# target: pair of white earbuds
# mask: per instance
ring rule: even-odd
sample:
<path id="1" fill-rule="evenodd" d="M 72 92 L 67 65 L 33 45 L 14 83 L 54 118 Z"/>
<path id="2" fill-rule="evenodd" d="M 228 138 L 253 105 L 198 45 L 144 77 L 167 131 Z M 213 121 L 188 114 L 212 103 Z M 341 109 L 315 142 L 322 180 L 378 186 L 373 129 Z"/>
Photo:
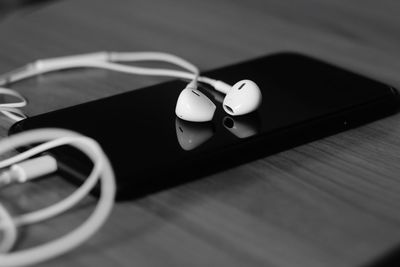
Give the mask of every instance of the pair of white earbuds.
<path id="1" fill-rule="evenodd" d="M 191 63 L 181 58 L 171 54 L 160 52 L 98 52 L 93 53 L 45 59 L 36 61 L 16 70 L 0 75 L 0 86 L 16 82 L 34 76 L 49 72 L 75 68 L 99 68 L 121 72 L 140 75 L 166 76 L 187 79 L 191 81 L 181 93 L 178 98 L 175 110 L 176 115 L 183 120 L 195 122 L 211 121 L 217 106 L 205 95 L 197 89 L 198 82 L 206 83 L 216 90 L 226 95 L 223 101 L 223 108 L 225 112 L 232 116 L 244 115 L 250 113 L 258 108 L 262 101 L 262 95 L 260 89 L 253 81 L 247 80 L 243 80 L 238 82 L 232 86 L 224 82 L 210 78 L 201 76 L 198 68 Z M 14 91 L 7 88 L 0 88 L 0 94 L 7 94 L 19 98 L 19 102 L 9 103 L 3 107 L 0 103 L 0 111 L 15 121 L 27 117 L 18 108 L 25 106 L 27 102 L 23 96 Z M 130 62 L 140 61 L 161 61 L 170 63 L 178 66 L 188 71 L 141 67 L 116 63 L 117 62 Z M 12 108 L 10 111 L 10 104 Z"/>
<path id="2" fill-rule="evenodd" d="M 230 89 L 227 85 L 222 88 L 225 90 L 217 90 L 226 94 L 222 104 L 224 111 L 232 116 L 244 115 L 255 111 L 260 105 L 262 101 L 262 95 L 258 86 L 252 80 L 242 80 L 234 84 Z M 197 89 L 194 83 L 190 83 L 180 94 L 177 102 L 175 112 L 178 117 L 186 121 L 199 122 L 211 121 L 216 110 L 216 106 L 207 96 Z"/>

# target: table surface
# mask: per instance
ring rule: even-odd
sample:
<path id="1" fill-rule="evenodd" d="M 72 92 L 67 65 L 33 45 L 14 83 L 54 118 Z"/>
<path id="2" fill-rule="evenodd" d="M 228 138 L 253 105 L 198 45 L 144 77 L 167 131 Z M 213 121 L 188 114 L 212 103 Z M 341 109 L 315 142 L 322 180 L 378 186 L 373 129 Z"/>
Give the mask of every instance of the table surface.
<path id="1" fill-rule="evenodd" d="M 130 202 L 117 204 L 109 221 L 96 236 L 75 251 L 40 266 L 320 266 L 357 266 L 369 264 L 397 247 L 400 242 L 400 114 L 305 145 Z M 104 50 L 125 51 L 156 50 L 174 53 L 194 62 L 203 70 L 219 67 L 250 58 L 281 51 L 297 51 L 318 57 L 400 88 L 400 34 L 400 2 L 395 0 L 336 0 L 260 1 L 136 0 L 71 0 L 53 2 L 36 9 L 23 10 L 2 18 L 0 25 L 0 73 L 20 66 L 35 59 Z M 160 82 L 165 79 L 133 76 L 101 70 L 88 70 L 55 73 L 20 82 L 12 86 L 26 96 L 31 104 L 24 110 L 31 116 Z M 2 189 L 0 199 L 16 214 L 43 207 L 71 193 L 75 188 L 56 175 L 51 179 Z M 17 248 L 22 249 L 54 238 L 72 229 L 85 219 L 94 207 L 95 199 L 87 198 L 78 208 L 56 219 L 24 229 Z M 0 136 L 5 136 L 12 122 L 0 116 Z"/>

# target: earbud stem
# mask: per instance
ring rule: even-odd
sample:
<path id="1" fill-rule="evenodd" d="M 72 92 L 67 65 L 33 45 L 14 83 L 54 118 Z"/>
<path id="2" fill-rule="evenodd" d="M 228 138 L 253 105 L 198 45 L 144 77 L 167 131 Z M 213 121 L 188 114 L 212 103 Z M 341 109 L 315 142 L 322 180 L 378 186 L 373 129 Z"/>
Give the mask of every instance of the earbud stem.
<path id="1" fill-rule="evenodd" d="M 227 94 L 232 87 L 232 86 L 222 81 L 218 80 L 214 82 L 213 86 L 215 89 L 216 90 L 222 93 Z"/>
<path id="2" fill-rule="evenodd" d="M 197 86 L 197 82 L 196 80 L 192 80 L 190 83 L 189 82 L 185 88 L 186 89 L 195 89 L 193 90 L 197 89 L 198 85 Z"/>

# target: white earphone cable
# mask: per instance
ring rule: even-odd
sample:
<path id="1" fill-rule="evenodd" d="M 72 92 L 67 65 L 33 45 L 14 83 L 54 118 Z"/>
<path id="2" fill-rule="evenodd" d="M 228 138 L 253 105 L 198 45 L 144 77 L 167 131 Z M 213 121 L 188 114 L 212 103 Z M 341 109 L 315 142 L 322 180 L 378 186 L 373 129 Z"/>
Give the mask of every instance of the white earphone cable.
<path id="1" fill-rule="evenodd" d="M 68 234 L 58 239 L 39 246 L 21 251 L 4 254 L 0 254 L 0 267 L 7 266 L 7 267 L 18 266 L 26 266 L 42 262 L 62 254 L 78 246 L 92 236 L 104 223 L 111 212 L 114 201 L 116 188 L 113 171 L 109 161 L 100 147 L 95 141 L 89 138 L 81 136 L 71 131 L 56 129 L 40 129 L 26 132 L 12 136 L 6 140 L 0 141 L 0 154 L 4 153 L 10 150 L 18 147 L 40 142 L 47 142 L 42 145 L 32 153 L 26 153 L 23 157 L 15 158 L 1 165 L 9 165 L 18 160 L 46 150 L 55 147 L 68 144 L 84 152 L 94 162 L 94 168 L 88 180 L 76 191 L 69 197 L 47 208 L 20 216 L 12 219 L 12 225 L 10 225 L 10 217 L 2 206 L 0 206 L 0 229 L 9 235 L 5 246 L 6 250 L 10 249 L 17 235 L 12 233 L 12 229 L 25 224 L 37 222 L 57 215 L 71 208 L 80 200 L 89 193 L 100 177 L 101 181 L 101 193 L 96 208 L 90 217 L 79 227 Z"/>
<path id="2" fill-rule="evenodd" d="M 24 67 L 11 71 L 0 76 L 0 85 L 10 84 L 18 81 L 38 75 L 50 72 L 68 69 L 79 68 L 97 68 L 137 75 L 164 76 L 192 80 L 196 85 L 197 81 L 209 84 L 218 91 L 223 93 L 227 93 L 231 86 L 223 82 L 199 75 L 199 70 L 196 66 L 182 58 L 171 54 L 159 52 L 99 52 L 93 53 L 39 60 Z M 22 111 L 15 109 L 26 106 L 27 102 L 25 98 L 16 91 L 6 88 L 0 88 L 0 94 L 10 95 L 19 99 L 19 102 L 0 104 L 0 111 L 13 120 L 18 121 L 27 117 Z M 168 69 L 158 68 L 140 67 L 115 63 L 113 62 L 136 62 L 139 61 L 159 61 L 171 63 L 190 72 Z M 8 110 L 5 108 L 12 108 L 15 110 Z"/>
<path id="3" fill-rule="evenodd" d="M 17 240 L 18 234 L 17 227 L 13 221 L 12 217 L 11 216 L 7 211 L 5 207 L 0 203 L 0 230 L 3 234 L 3 238 L 1 243 L 0 241 L 0 256 L 2 253 L 6 253 L 12 249 Z"/>
<path id="4" fill-rule="evenodd" d="M 82 185 L 69 196 L 59 202 L 41 210 L 22 215 L 14 218 L 14 222 L 19 226 L 35 223 L 51 218 L 69 209 L 75 205 L 85 197 L 95 185 L 98 179 L 99 174 L 101 170 L 99 165 L 95 164 L 91 173 Z M 86 142 L 90 142 L 91 139 L 84 137 L 75 138 L 69 137 L 62 137 L 37 146 L 18 155 L 1 162 L 0 163 L 0 168 L 4 168 L 13 164 L 27 159 L 50 149 L 58 146 L 76 143 L 85 145 Z"/>
<path id="5" fill-rule="evenodd" d="M 180 67 L 192 73 L 192 75 L 186 75 L 184 79 L 195 79 L 199 72 L 197 67 L 184 59 L 171 54 L 159 52 L 96 52 L 98 53 L 93 53 L 78 55 L 53 58 L 40 60 L 4 74 L 0 76 L 0 85 L 10 84 L 30 77 L 49 72 L 73 68 L 90 67 L 85 65 L 86 63 L 95 62 L 111 63 L 114 62 L 126 62 L 149 61 L 160 61 L 170 63 Z M 158 75 L 157 73 L 153 74 L 147 74 L 147 70 L 151 70 L 154 68 L 142 67 L 135 67 L 129 72 L 133 74 L 150 75 Z M 176 77 L 180 78 L 180 74 L 175 75 L 172 72 L 171 77 Z M 160 76 L 170 76 L 161 72 L 160 72 Z M 101 66 L 97 67 L 107 69 L 107 67 Z M 158 69 L 162 71 L 167 69 Z"/>

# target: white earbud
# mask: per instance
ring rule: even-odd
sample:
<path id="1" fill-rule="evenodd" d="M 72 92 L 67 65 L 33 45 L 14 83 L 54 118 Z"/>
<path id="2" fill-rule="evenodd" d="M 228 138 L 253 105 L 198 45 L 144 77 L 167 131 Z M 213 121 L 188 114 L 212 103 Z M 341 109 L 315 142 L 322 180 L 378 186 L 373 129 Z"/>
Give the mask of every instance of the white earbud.
<path id="1" fill-rule="evenodd" d="M 175 110 L 176 115 L 180 118 L 187 121 L 196 122 L 202 122 L 211 121 L 215 111 L 216 107 L 215 105 L 208 97 L 198 90 L 194 88 L 197 88 L 191 82 L 180 94 L 178 98 Z"/>
<path id="2" fill-rule="evenodd" d="M 260 105 L 262 101 L 262 95 L 260 90 L 258 86 L 253 81 L 249 80 L 242 80 L 233 85 L 232 87 L 226 95 L 223 102 L 223 107 L 225 111 L 229 114 L 233 116 L 244 115 L 256 110 Z"/>

